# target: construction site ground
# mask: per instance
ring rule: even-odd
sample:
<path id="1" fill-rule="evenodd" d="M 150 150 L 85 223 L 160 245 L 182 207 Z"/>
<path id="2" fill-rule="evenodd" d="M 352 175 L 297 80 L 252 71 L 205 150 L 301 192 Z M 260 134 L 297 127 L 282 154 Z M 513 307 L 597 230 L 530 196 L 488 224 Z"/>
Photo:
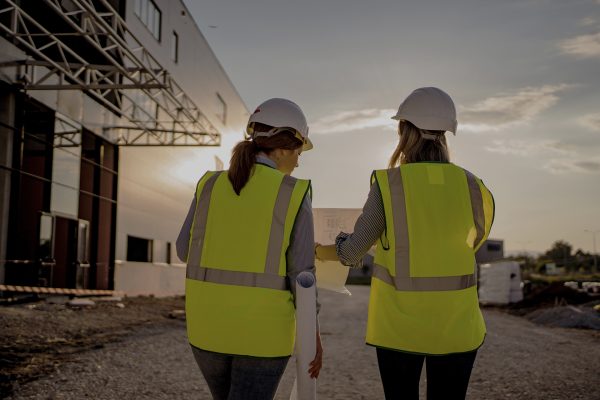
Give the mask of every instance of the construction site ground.
<path id="1" fill-rule="evenodd" d="M 41 301 L 0 307 L 0 363 L 0 399 L 210 399 L 208 388 L 195 363 L 186 338 L 183 297 L 169 298 L 134 297 L 113 301 L 98 301 L 92 306 L 72 306 Z M 488 306 L 483 309 L 488 331 L 484 346 L 479 350 L 468 393 L 468 399 L 600 399 L 600 330 L 566 328 L 539 325 L 549 318 L 534 322 L 527 318 L 536 312 L 554 312 L 559 316 L 561 308 L 571 307 L 588 316 L 586 324 L 598 317 L 589 304 L 580 306 L 563 304 L 561 299 L 554 308 L 546 303 L 541 311 L 535 309 L 535 304 L 516 310 Z M 369 290 L 369 286 L 349 286 L 352 297 L 324 291 L 320 292 L 322 307 L 320 319 L 324 350 L 324 364 L 318 383 L 318 397 L 322 399 L 384 399 L 374 348 L 365 345 L 364 340 Z M 295 376 L 295 361 L 292 357 L 280 385 L 276 399 L 289 399 Z M 425 378 L 423 374 L 421 385 L 421 398 L 425 398 Z"/>

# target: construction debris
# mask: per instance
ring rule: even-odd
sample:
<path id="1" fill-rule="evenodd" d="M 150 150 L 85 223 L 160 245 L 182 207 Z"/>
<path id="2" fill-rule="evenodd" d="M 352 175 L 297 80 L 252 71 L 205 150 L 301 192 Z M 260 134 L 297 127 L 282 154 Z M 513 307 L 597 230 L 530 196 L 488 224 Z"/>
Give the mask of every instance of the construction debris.
<path id="1" fill-rule="evenodd" d="M 176 309 L 171 311 L 168 316 L 173 319 L 178 319 L 185 320 L 185 310 L 180 309 Z"/>
<path id="2" fill-rule="evenodd" d="M 595 311 L 595 307 L 600 307 L 600 300 L 592 303 L 580 306 L 574 306 L 570 305 L 540 309 L 527 314 L 526 318 L 537 324 L 554 327 L 600 330 L 600 315 Z"/>
<path id="3" fill-rule="evenodd" d="M 95 306 L 95 302 L 91 300 L 82 298 L 76 298 L 74 299 L 69 301 L 67 304 L 72 307 L 86 307 Z"/>

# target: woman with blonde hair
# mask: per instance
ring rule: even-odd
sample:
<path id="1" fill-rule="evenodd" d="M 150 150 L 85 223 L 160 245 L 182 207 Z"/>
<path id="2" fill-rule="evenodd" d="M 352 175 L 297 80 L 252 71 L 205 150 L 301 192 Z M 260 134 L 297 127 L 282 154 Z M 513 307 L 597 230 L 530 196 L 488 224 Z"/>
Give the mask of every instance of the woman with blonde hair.
<path id="1" fill-rule="evenodd" d="M 418 399 L 422 365 L 426 364 L 428 399 L 460 399 L 465 397 L 477 350 L 482 345 L 485 335 L 485 325 L 478 303 L 475 253 L 489 235 L 494 215 L 493 197 L 481 180 L 467 170 L 451 163 L 445 135 L 447 131 L 455 133 L 457 125 L 454 103 L 448 94 L 438 88 L 426 87 L 414 90 L 402 103 L 393 119 L 398 120 L 399 143 L 389 162 L 389 169 L 373 171 L 369 196 L 352 234 L 340 232 L 334 245 L 314 247 L 317 258 L 325 260 L 339 260 L 346 265 L 359 265 L 366 252 L 377 243 L 372 279 L 366 339 L 367 344 L 375 346 L 386 399 Z"/>
<path id="2" fill-rule="evenodd" d="M 214 399 L 242 400 L 265 400 L 273 398 L 294 346 L 295 326 L 294 298 L 296 276 L 303 271 L 314 272 L 314 233 L 312 215 L 310 181 L 291 177 L 302 151 L 311 149 L 306 118 L 298 105 L 286 99 L 276 98 L 263 102 L 249 118 L 247 129 L 248 138 L 234 146 L 229 171 L 207 172 L 198 183 L 193 201 L 177 242 L 178 257 L 187 261 L 186 286 L 186 317 L 188 337 L 195 358 L 207 382 Z M 316 333 L 317 351 L 308 371 L 311 376 L 317 379 L 321 367 L 322 351 L 318 329 Z"/>

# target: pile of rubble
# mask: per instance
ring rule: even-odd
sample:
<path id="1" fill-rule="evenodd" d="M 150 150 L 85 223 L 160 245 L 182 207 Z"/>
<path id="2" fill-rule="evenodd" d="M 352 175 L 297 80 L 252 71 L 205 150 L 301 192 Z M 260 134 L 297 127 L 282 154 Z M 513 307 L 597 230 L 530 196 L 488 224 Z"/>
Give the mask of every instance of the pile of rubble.
<path id="1" fill-rule="evenodd" d="M 534 289 L 527 293 L 522 301 L 514 304 L 509 307 L 510 312 L 524 317 L 537 324 L 554 327 L 600 330 L 600 299 L 598 295 L 587 293 L 557 282 L 546 286 Z"/>

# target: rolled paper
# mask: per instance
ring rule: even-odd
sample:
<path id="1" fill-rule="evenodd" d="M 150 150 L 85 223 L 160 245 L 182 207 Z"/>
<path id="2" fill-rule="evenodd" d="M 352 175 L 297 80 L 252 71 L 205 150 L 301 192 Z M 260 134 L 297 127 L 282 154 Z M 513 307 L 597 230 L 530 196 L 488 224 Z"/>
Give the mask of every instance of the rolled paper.
<path id="1" fill-rule="evenodd" d="M 312 362 L 316 354 L 316 278 L 311 272 L 302 272 L 297 276 L 296 283 L 296 374 L 295 390 L 292 388 L 291 400 L 316 400 L 316 379 L 310 377 L 308 372 L 310 362 Z"/>

